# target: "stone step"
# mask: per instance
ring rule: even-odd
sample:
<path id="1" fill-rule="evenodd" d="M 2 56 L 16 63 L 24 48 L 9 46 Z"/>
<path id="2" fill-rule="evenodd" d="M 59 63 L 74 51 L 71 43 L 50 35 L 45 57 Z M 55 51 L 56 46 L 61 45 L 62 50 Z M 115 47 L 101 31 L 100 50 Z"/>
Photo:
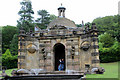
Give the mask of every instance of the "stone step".
<path id="1" fill-rule="evenodd" d="M 9 77 L 5 77 L 5 80 L 81 80 L 81 78 L 85 75 L 81 75 L 77 74 L 79 75 L 75 74 L 68 74 L 64 75 L 66 74 L 62 75 L 63 74 L 56 75 L 58 74 L 53 75 L 49 74 L 50 75 L 41 75 L 27 76 L 17 76 Z"/>

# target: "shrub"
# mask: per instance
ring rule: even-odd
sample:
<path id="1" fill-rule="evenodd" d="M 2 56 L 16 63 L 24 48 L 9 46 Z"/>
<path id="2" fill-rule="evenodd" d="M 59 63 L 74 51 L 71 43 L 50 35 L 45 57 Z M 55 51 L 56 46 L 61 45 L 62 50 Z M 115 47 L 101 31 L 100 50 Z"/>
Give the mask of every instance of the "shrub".
<path id="1" fill-rule="evenodd" d="M 100 62 L 107 62 L 105 63 L 109 62 L 113 62 L 118 61 L 120 60 L 118 57 L 120 56 L 120 43 L 117 41 L 115 41 L 113 45 L 111 47 L 107 48 L 106 48 L 102 46 L 101 47 L 101 43 L 99 43 L 100 47 L 99 45 L 100 57 Z"/>
<path id="2" fill-rule="evenodd" d="M 4 66 L 8 68 L 9 69 L 13 68 L 17 68 L 17 55 L 13 56 L 11 54 L 8 48 L 6 51 L 2 56 L 2 66 Z"/>

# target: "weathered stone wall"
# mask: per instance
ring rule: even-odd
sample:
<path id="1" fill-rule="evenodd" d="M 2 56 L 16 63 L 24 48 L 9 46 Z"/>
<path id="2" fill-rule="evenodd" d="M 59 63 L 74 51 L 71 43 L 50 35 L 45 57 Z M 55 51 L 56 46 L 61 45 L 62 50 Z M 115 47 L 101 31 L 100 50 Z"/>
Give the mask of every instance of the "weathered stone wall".
<path id="1" fill-rule="evenodd" d="M 60 29 L 48 31 L 38 32 L 39 33 L 34 33 L 34 35 L 30 35 L 26 36 L 20 35 L 19 38 L 19 42 L 18 47 L 19 45 L 18 60 L 18 67 L 19 69 L 23 68 L 28 69 L 39 69 L 37 68 L 45 69 L 48 71 L 55 71 L 54 67 L 55 65 L 55 54 L 53 50 L 55 45 L 55 44 L 60 43 L 64 45 L 65 47 L 65 56 L 66 70 L 86 71 L 90 71 L 92 67 L 99 67 L 99 58 L 98 43 L 97 34 L 96 30 L 92 30 L 92 29 L 87 32 L 84 32 L 84 29 L 80 28 L 76 29 L 71 29 L 69 30 L 65 29 Z"/>

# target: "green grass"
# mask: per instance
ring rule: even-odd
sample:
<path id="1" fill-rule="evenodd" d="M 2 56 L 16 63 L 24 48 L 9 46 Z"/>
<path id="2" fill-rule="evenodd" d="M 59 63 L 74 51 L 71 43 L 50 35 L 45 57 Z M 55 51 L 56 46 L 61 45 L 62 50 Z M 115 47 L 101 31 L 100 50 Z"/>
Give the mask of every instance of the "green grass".
<path id="1" fill-rule="evenodd" d="M 87 73 L 86 78 L 118 78 L 118 62 L 115 62 L 111 63 L 102 63 L 101 62 L 100 67 L 103 67 L 105 70 L 104 74 L 88 74 Z M 120 65 L 120 62 L 119 63 Z"/>

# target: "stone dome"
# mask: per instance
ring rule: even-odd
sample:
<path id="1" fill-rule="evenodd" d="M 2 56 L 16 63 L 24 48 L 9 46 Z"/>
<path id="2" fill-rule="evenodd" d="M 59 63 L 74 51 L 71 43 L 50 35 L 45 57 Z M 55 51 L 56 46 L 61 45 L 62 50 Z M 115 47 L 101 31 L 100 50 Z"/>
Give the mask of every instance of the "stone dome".
<path id="1" fill-rule="evenodd" d="M 77 27 L 76 26 L 74 22 L 64 17 L 60 17 L 58 18 L 57 18 L 51 22 L 49 24 L 47 28 L 48 29 L 49 29 L 55 26 L 56 25 L 68 27 L 73 28 Z"/>

